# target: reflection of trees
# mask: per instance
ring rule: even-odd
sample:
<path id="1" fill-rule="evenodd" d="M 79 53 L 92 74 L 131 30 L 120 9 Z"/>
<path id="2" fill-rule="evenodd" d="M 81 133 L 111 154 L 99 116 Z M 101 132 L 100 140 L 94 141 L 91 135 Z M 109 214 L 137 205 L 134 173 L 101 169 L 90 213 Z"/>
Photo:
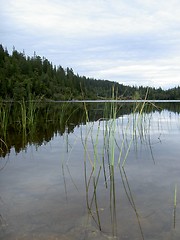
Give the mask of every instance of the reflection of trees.
<path id="1" fill-rule="evenodd" d="M 165 103 L 157 103 L 157 105 L 161 110 L 165 109 L 172 112 L 177 113 L 179 114 L 180 112 L 180 103 L 172 102 L 167 102 Z"/>
<path id="2" fill-rule="evenodd" d="M 0 155 L 4 157 L 8 153 L 9 153 L 11 148 L 14 147 L 17 153 L 26 148 L 27 144 L 33 144 L 39 147 L 43 142 L 48 142 L 52 139 L 54 135 L 58 134 L 63 135 L 66 130 L 69 133 L 74 131 L 74 128 L 83 122 L 83 110 L 81 105 L 79 106 L 71 104 L 64 104 L 66 103 L 60 104 L 61 103 L 55 104 L 43 104 L 41 103 L 34 112 L 34 121 L 32 125 L 28 125 L 27 123 L 24 129 L 21 122 L 20 110 L 20 106 L 15 105 L 15 104 L 11 106 L 11 112 L 5 133 L 1 128 L 0 134 L 0 138 L 6 142 L 7 147 L 4 145 L 2 143 Z M 26 120 L 28 122 L 28 116 Z"/>
<path id="3" fill-rule="evenodd" d="M 6 118 L 3 123 L 1 118 L 0 139 L 6 141 L 7 147 L 1 143 L 0 149 L 0 155 L 4 157 L 8 152 L 9 154 L 11 148 L 14 147 L 17 153 L 26 148 L 27 144 L 34 144 L 39 147 L 44 142 L 48 142 L 52 139 L 55 134 L 63 135 L 65 132 L 69 133 L 73 132 L 75 127 L 86 123 L 85 111 L 83 103 L 73 102 L 58 102 L 42 103 L 42 102 L 34 107 L 33 112 L 33 120 L 32 124 L 27 124 L 24 130 L 21 123 L 21 113 L 20 104 L 12 104 L 1 106 L 1 116 L 2 112 Z M 95 121 L 102 118 L 106 118 L 111 115 L 107 112 L 111 112 L 111 103 L 101 103 L 95 102 L 97 103 L 86 103 L 88 114 L 89 121 Z M 170 111 L 180 113 L 180 105 L 175 103 L 156 103 L 156 108 L 151 104 L 147 104 L 145 110 L 147 114 L 153 111 L 162 111 L 164 108 Z M 136 103 L 117 103 L 117 112 L 116 117 L 132 113 L 135 107 Z M 26 118 L 27 123 L 29 119 L 28 110 L 28 105 L 27 103 Z"/>

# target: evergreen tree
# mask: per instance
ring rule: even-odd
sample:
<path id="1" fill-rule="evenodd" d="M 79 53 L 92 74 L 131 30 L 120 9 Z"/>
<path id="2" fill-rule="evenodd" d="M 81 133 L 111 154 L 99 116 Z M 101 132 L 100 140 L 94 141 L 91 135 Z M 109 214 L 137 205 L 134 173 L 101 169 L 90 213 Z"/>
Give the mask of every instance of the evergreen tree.
<path id="1" fill-rule="evenodd" d="M 60 66 L 56 67 L 45 58 L 42 58 L 34 53 L 33 57 L 25 56 L 25 53 L 18 52 L 14 46 L 11 56 L 6 49 L 5 50 L 1 44 L 0 46 L 0 97 L 3 99 L 11 99 L 18 100 L 23 98 L 27 99 L 31 96 L 43 96 L 46 98 L 58 100 L 83 99 L 110 99 L 112 95 L 112 88 L 114 85 L 118 100 L 119 99 L 144 99 L 147 92 L 147 88 L 142 86 L 139 87 L 133 86 L 132 87 L 106 80 L 98 80 L 79 75 L 74 73 L 72 68 L 64 68 Z M 161 88 L 156 89 L 154 88 L 148 88 L 148 99 L 180 99 L 180 86 L 165 91 Z"/>

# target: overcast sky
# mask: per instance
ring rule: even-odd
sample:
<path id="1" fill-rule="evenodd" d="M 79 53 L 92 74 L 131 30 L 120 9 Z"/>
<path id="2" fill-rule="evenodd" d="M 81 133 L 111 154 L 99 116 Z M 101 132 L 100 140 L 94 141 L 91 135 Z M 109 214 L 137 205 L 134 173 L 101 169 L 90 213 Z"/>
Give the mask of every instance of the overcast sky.
<path id="1" fill-rule="evenodd" d="M 0 0 L 0 43 L 11 52 L 14 45 L 19 52 L 25 51 L 26 55 L 33 56 L 34 51 L 42 57 L 44 56 L 55 65 L 60 66 L 73 68 L 74 72 L 79 74 L 98 79 L 103 79 L 115 81 L 128 85 L 161 87 L 165 89 L 180 85 L 180 0 L 64 0 Z"/>

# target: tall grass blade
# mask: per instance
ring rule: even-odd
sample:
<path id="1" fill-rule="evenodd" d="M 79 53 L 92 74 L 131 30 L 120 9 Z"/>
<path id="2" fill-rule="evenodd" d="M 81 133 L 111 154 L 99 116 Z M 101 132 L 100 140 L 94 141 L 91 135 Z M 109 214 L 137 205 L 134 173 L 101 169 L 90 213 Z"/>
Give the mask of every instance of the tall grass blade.
<path id="1" fill-rule="evenodd" d="M 128 199 L 131 205 L 134 210 L 134 212 L 135 212 L 139 227 L 142 239 L 144 240 L 145 239 L 144 236 L 143 230 L 141 224 L 140 219 L 135 203 L 131 190 L 128 180 L 124 167 L 123 169 L 122 167 L 123 173 L 122 172 L 120 167 L 119 166 L 120 172 L 120 173 L 122 180 L 123 186 Z M 124 178 L 123 176 L 124 174 Z M 126 186 L 127 184 L 127 188 Z"/>
<path id="2" fill-rule="evenodd" d="M 114 166 L 110 166 L 110 208 L 111 218 L 112 230 L 113 236 L 116 236 L 117 234 L 117 227 L 116 210 L 116 196 L 115 185 L 114 170 Z"/>
<path id="3" fill-rule="evenodd" d="M 174 194 L 174 230 L 176 226 L 176 213 L 177 199 L 177 185 L 175 185 Z"/>

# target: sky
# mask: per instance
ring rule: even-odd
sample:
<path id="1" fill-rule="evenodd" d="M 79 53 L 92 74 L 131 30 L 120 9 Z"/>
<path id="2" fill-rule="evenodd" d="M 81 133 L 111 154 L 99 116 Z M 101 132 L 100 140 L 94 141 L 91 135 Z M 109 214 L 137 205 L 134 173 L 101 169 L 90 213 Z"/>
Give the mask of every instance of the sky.
<path id="1" fill-rule="evenodd" d="M 14 46 L 17 51 L 21 52 L 25 51 L 25 55 L 33 56 L 34 52 L 38 55 L 46 58 L 56 66 L 69 67 L 73 69 L 74 73 L 83 76 L 99 79 L 114 81 L 127 85 L 134 86 L 147 86 L 166 89 L 175 87 L 180 85 L 180 0 L 90 0 L 4 0 L 0 0 L 0 43 L 11 53 Z"/>

